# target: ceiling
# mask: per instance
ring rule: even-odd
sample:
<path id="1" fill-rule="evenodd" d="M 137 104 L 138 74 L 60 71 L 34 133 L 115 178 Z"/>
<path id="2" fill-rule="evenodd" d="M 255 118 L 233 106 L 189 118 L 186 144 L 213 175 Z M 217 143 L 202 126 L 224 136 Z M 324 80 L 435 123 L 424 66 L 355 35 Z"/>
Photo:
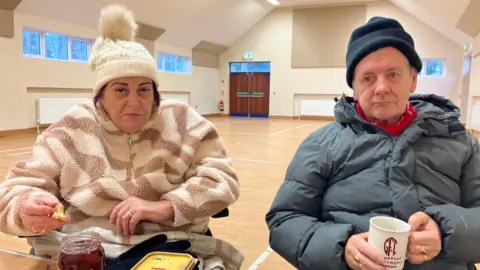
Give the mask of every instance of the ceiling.
<path id="1" fill-rule="evenodd" d="M 347 4 L 356 3 L 373 2 L 378 0 L 278 0 L 280 4 L 281 7 L 300 6 L 314 6 L 321 5 L 340 4 Z"/>
<path id="2" fill-rule="evenodd" d="M 169 44 L 190 48 L 194 48 L 202 40 L 222 45 L 230 45 L 239 37 L 271 11 L 274 7 L 265 0 L 79 0 L 23 0 L 15 11 L 23 13 L 33 14 L 89 27 L 96 28 L 101 8 L 110 3 L 117 3 L 124 4 L 134 12 L 136 19 L 140 22 L 160 28 L 167 29 L 158 40 Z"/>
<path id="3" fill-rule="evenodd" d="M 189 48 L 193 48 L 203 41 L 225 46 L 229 46 L 237 39 L 270 12 L 275 7 L 265 0 L 80 0 L 22 0 L 15 12 L 33 14 L 89 27 L 96 28 L 100 9 L 110 3 L 121 3 L 132 9 L 139 22 L 167 30 L 157 40 L 170 44 Z M 457 24 L 471 1 L 480 1 L 479 0 L 389 0 L 398 6 L 459 44 L 470 43 L 473 38 L 457 28 Z M 280 7 L 309 6 L 370 2 L 376 0 L 279 0 Z"/>
<path id="4" fill-rule="evenodd" d="M 0 9 L 10 10 L 11 11 L 15 10 L 15 9 L 22 0 L 2 0 L 4 1 L 0 1 Z"/>
<path id="5" fill-rule="evenodd" d="M 472 36 L 476 36 L 480 31 L 480 21 L 478 18 L 478 14 L 480 14 L 480 0 L 471 0 L 465 11 L 460 19 L 456 25 L 456 26 L 464 32 Z"/>
<path id="6" fill-rule="evenodd" d="M 463 45 L 466 43 L 472 43 L 473 37 L 463 32 L 456 26 L 465 11 L 471 0 L 440 1 L 438 0 L 389 0 L 399 7 L 438 31 L 459 45 Z"/>

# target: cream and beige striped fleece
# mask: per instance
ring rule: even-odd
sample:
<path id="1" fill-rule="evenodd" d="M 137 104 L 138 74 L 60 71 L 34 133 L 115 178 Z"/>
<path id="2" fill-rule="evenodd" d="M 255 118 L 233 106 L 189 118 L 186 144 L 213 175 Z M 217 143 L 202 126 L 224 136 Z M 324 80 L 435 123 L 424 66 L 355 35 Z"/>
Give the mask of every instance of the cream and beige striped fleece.
<path id="1" fill-rule="evenodd" d="M 14 164 L 4 181 L 0 185 L 0 232 L 18 236 L 36 236 L 25 229 L 19 216 L 23 202 L 31 196 L 41 195 L 46 192 L 56 195 L 65 206 L 65 213 L 71 217 L 70 223 L 55 231 L 28 240 L 35 248 L 37 254 L 57 256 L 59 236 L 73 232 L 93 230 L 101 234 L 107 256 L 115 257 L 139 242 L 163 232 L 181 231 L 187 233 L 187 238 L 196 239 L 188 234 L 204 234 L 208 228 L 210 217 L 236 201 L 239 196 L 239 182 L 222 142 L 212 123 L 205 119 L 189 106 L 178 101 L 162 100 L 160 108 L 155 110 L 151 119 L 139 133 L 130 135 L 121 133 L 101 109 L 96 109 L 92 102 L 73 107 L 58 123 L 52 125 L 37 138 L 31 159 Z M 109 214 L 117 204 L 131 196 L 151 201 L 170 200 L 174 209 L 174 219 L 158 224 L 144 221 L 137 226 L 137 232 L 130 236 L 116 235 L 115 225 L 109 223 Z M 203 237 L 204 248 L 202 256 L 216 256 L 226 261 L 235 269 L 243 259 L 241 253 L 227 243 L 211 237 Z"/>

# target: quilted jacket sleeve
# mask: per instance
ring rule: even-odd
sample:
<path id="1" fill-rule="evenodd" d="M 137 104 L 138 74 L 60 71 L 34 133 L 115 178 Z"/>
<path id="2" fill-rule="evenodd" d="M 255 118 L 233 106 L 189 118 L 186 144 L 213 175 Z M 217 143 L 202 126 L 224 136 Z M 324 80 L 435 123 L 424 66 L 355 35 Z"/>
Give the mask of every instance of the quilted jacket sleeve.
<path id="1" fill-rule="evenodd" d="M 45 136 L 45 132 L 38 137 L 34 147 L 32 157 L 28 160 L 14 163 L 7 175 L 5 180 L 0 182 L 0 232 L 7 234 L 18 236 L 28 236 L 37 235 L 28 231 L 24 226 L 19 214 L 23 208 L 23 203 L 32 197 L 50 196 L 54 195 L 58 197 L 59 195 L 58 175 L 60 174 L 60 166 L 47 142 Z"/>
<path id="2" fill-rule="evenodd" d="M 477 245 L 480 241 L 480 147 L 476 139 L 471 136 L 472 142 L 472 152 L 464 166 L 462 171 L 461 186 L 461 193 L 462 205 L 460 206 L 449 204 L 427 207 L 426 211 L 439 225 L 442 231 L 443 241 L 442 251 L 445 256 L 464 261 L 475 263 L 480 262 L 480 250 Z"/>
<path id="3" fill-rule="evenodd" d="M 186 164 L 189 164 L 189 168 L 186 173 L 186 180 L 177 188 L 163 195 L 161 199 L 170 201 L 173 207 L 174 213 L 173 221 L 168 224 L 176 228 L 187 224 L 191 224 L 210 217 L 220 212 L 237 201 L 240 195 L 240 185 L 236 170 L 233 167 L 231 159 L 228 155 L 222 140 L 213 124 L 201 116 L 192 107 L 187 107 L 185 126 L 178 129 L 185 130 L 188 136 L 184 136 L 184 140 L 182 148 L 191 148 L 191 158 L 186 153 L 178 158 Z"/>
<path id="4" fill-rule="evenodd" d="M 270 247 L 298 269 L 327 270 L 332 269 L 339 270 L 348 268 L 344 260 L 344 247 L 353 230 L 353 226 L 348 224 L 336 224 L 328 222 L 320 222 L 320 216 L 324 193 L 330 173 L 329 158 L 335 127 L 330 125 L 314 133 L 303 141 L 297 151 L 287 170 L 286 177 L 275 198 L 270 210 L 266 215 L 266 219 L 270 232 Z"/>

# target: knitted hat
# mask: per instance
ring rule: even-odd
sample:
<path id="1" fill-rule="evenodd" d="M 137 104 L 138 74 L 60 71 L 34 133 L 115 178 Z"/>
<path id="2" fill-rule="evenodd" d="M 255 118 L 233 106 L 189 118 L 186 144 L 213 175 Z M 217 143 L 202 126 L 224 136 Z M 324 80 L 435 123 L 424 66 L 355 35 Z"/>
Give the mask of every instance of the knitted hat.
<path id="1" fill-rule="evenodd" d="M 93 91 L 95 97 L 101 88 L 111 80 L 124 77 L 146 77 L 152 79 L 158 88 L 158 73 L 155 60 L 145 47 L 133 41 L 137 30 L 137 25 L 135 21 L 133 13 L 120 5 L 110 5 L 101 10 L 99 29 L 101 36 L 97 38 L 90 57 L 89 62 L 90 68 L 95 72 L 95 85 Z"/>
<path id="2" fill-rule="evenodd" d="M 348 86 L 352 88 L 353 75 L 356 65 L 367 55 L 379 49 L 386 47 L 394 47 L 404 54 L 410 64 L 420 72 L 422 68 L 422 61 L 415 50 L 414 41 L 410 34 L 406 32 L 400 23 L 394 19 L 382 17 L 372 17 L 366 24 L 354 30 L 350 38 L 347 50 L 346 61 L 347 69 L 347 73 L 346 77 Z"/>

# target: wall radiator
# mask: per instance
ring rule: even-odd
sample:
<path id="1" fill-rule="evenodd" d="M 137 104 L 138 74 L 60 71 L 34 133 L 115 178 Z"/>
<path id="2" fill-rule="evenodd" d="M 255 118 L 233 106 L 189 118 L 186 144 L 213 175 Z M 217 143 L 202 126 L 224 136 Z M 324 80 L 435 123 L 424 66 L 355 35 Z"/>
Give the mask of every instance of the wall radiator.
<path id="1" fill-rule="evenodd" d="M 38 98 L 36 101 L 36 105 L 37 133 L 41 132 L 40 131 L 40 125 L 51 124 L 59 121 L 62 116 L 69 110 L 74 106 L 92 99 L 86 98 Z"/>
<path id="2" fill-rule="evenodd" d="M 480 131 L 480 104 L 475 104 L 477 105 L 472 106 L 471 118 L 470 123 L 471 128 L 477 131 Z"/>
<path id="3" fill-rule="evenodd" d="M 167 100 L 174 100 L 179 101 L 184 103 L 189 104 L 189 93 L 172 93 L 164 94 L 160 92 L 161 98 Z"/>
<path id="4" fill-rule="evenodd" d="M 300 100 L 300 107 L 299 118 L 302 116 L 334 116 L 334 107 L 336 103 L 333 99 L 331 100 L 322 99 L 324 100 L 318 100 L 302 99 L 304 100 Z"/>
<path id="5" fill-rule="evenodd" d="M 40 125 L 51 124 L 59 121 L 62 116 L 70 109 L 74 106 L 92 100 L 89 98 L 38 98 L 36 101 L 36 113 L 37 133 L 41 132 L 40 131 Z M 181 101 L 188 104 L 189 102 L 189 98 L 188 93 L 170 93 L 168 94 L 162 94 L 162 99 L 171 99 Z"/>

